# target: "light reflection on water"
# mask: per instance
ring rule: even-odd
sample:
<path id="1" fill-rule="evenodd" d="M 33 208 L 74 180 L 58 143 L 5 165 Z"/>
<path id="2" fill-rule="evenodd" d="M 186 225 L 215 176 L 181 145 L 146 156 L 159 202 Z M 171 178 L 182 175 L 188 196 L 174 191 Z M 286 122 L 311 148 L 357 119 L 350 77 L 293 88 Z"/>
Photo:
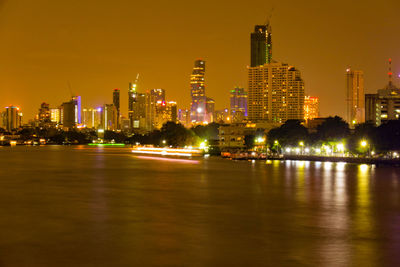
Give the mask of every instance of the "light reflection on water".
<path id="1" fill-rule="evenodd" d="M 400 265 L 400 231 L 398 227 L 400 220 L 399 170 L 395 168 L 325 162 L 283 161 L 231 161 L 211 157 L 207 159 L 185 159 L 133 156 L 126 148 L 90 148 L 76 147 L 5 148 L 0 151 L 0 208 L 3 215 L 0 219 L 0 266 L 48 266 L 55 262 L 60 266 L 96 265 L 101 266 L 164 265 L 213 265 L 228 266 L 247 265 L 296 266 L 300 265 L 339 266 L 361 265 L 359 266 Z"/>

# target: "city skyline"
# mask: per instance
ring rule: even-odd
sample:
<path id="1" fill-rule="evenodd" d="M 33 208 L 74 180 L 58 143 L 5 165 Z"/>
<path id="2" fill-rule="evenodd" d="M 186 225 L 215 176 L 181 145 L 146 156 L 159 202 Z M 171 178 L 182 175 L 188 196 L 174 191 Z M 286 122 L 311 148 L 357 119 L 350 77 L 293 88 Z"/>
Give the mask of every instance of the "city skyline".
<path id="1" fill-rule="evenodd" d="M 70 21 L 70 6 L 57 14 L 58 5 L 49 1 L 41 1 L 35 4 L 22 1 L 19 5 L 6 0 L 1 7 L 0 33 L 5 41 L 0 45 L 2 61 L 0 84 L 4 92 L 0 103 L 4 106 L 14 105 L 22 107 L 26 120 L 36 116 L 38 104 L 44 102 L 57 105 L 70 97 L 69 81 L 73 94 L 82 96 L 84 106 L 90 107 L 99 106 L 109 102 L 109 91 L 115 88 L 121 89 L 121 113 L 126 116 L 127 104 L 125 90 L 127 82 L 134 80 L 136 73 L 142 74 L 138 86 L 144 90 L 155 88 L 164 88 L 169 92 L 170 98 L 176 100 L 180 108 L 188 108 L 190 104 L 188 85 L 193 59 L 201 57 L 208 63 L 206 88 L 215 100 L 217 109 L 229 107 L 229 92 L 235 85 L 247 88 L 246 67 L 250 64 L 249 53 L 249 34 L 255 25 L 264 23 L 271 6 L 275 6 L 271 22 L 274 33 L 274 58 L 282 62 L 289 62 L 300 69 L 306 85 L 306 94 L 318 96 L 320 101 L 321 116 L 338 115 L 345 117 L 346 107 L 344 99 L 346 87 L 343 73 L 347 66 L 365 71 L 365 93 L 372 93 L 386 84 L 386 69 L 383 64 L 389 58 L 393 58 L 394 84 L 399 84 L 399 57 L 396 46 L 399 37 L 392 33 L 399 23 L 395 19 L 395 9 L 400 4 L 391 0 L 377 6 L 371 1 L 364 2 L 363 10 L 354 17 L 352 13 L 360 6 L 350 3 L 343 12 L 334 12 L 342 9 L 344 2 L 331 3 L 326 7 L 307 8 L 295 3 L 281 3 L 254 1 L 260 8 L 256 11 L 250 8 L 250 4 L 231 4 L 232 10 L 222 21 L 218 15 L 225 3 L 219 3 L 212 10 L 210 1 L 205 1 L 204 6 L 195 12 L 195 16 L 206 10 L 210 13 L 210 20 L 199 30 L 192 33 L 187 30 L 198 24 L 187 19 L 191 17 L 175 3 L 168 7 L 162 4 L 154 9 L 156 18 L 151 22 L 139 14 L 132 29 L 130 22 L 118 18 L 125 8 L 129 10 L 130 4 L 117 2 L 109 13 L 106 5 L 101 1 L 88 13 L 89 3 L 73 4 L 75 21 Z M 147 28 L 167 19 L 161 11 L 162 8 L 175 9 L 176 19 L 167 20 L 162 35 L 166 45 L 157 53 L 153 44 L 146 47 L 148 37 L 153 41 Z M 373 26 L 363 22 L 372 14 L 383 19 L 375 19 Z M 228 34 L 220 35 L 220 28 L 229 23 Z M 86 22 L 86 14 L 102 27 Z M 147 4 L 138 4 L 137 11 L 149 8 Z M 42 11 L 51 14 L 45 19 L 39 19 Z M 103 44 L 98 41 L 105 36 L 112 40 Z M 168 64 L 169 68 L 155 68 L 156 64 Z M 235 45 L 229 48 L 221 44 L 234 41 Z M 184 28 L 179 27 L 178 19 L 187 23 Z M 370 31 L 375 31 L 376 38 L 370 38 Z M 239 21 L 235 20 L 241 13 L 244 19 Z M 300 17 L 314 16 L 312 21 Z M 183 30 L 189 36 L 179 37 Z M 336 47 L 341 53 L 331 53 Z M 48 20 L 52 21 L 54 25 L 48 25 Z M 111 22 L 107 16 L 116 20 Z M 190 5 L 188 10 L 195 10 Z M 315 24 L 315 19 L 321 23 Z"/>

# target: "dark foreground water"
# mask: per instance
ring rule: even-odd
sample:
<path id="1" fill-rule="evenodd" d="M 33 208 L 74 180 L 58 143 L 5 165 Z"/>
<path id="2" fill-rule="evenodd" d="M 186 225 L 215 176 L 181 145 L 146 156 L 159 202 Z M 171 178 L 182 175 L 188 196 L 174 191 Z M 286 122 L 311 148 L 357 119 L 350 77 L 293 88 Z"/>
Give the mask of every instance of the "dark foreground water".
<path id="1" fill-rule="evenodd" d="M 0 147 L 0 266 L 251 266 L 400 266 L 400 169 L 339 163 L 281 162 L 234 162 L 217 158 L 194 160 L 176 160 L 132 155 L 129 149 L 74 147 Z"/>

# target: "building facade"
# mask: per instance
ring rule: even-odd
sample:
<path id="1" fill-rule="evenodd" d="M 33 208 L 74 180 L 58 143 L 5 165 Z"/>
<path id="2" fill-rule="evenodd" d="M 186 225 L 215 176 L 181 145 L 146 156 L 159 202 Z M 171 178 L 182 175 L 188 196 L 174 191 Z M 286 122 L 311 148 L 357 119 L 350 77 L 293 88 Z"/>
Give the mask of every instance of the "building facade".
<path id="1" fill-rule="evenodd" d="M 275 62 L 268 64 L 248 68 L 248 119 L 253 122 L 264 121 L 283 123 L 287 120 L 292 119 L 302 120 L 304 117 L 304 107 L 305 87 L 304 82 L 301 77 L 300 71 L 287 64 Z"/>
<path id="2" fill-rule="evenodd" d="M 241 122 L 247 118 L 247 103 L 248 97 L 247 93 L 244 88 L 236 87 L 234 89 L 230 91 L 230 114 L 233 122 Z"/>
<path id="3" fill-rule="evenodd" d="M 348 68 L 346 71 L 346 104 L 347 108 L 346 119 L 352 129 L 356 123 L 357 124 L 365 122 L 365 110 L 364 87 L 364 76 L 363 71 L 355 70 Z"/>
<path id="4" fill-rule="evenodd" d="M 3 117 L 3 126 L 5 129 L 6 130 L 10 132 L 13 130 L 18 128 L 22 126 L 22 116 L 23 118 L 22 112 L 21 112 L 19 107 L 13 106 L 9 106 L 5 108 L 5 110 L 2 115 Z"/>
<path id="5" fill-rule="evenodd" d="M 121 115 L 120 110 L 120 90 L 118 89 L 114 89 L 113 94 L 113 103 L 117 111 L 117 129 L 121 129 L 120 124 Z"/>
<path id="6" fill-rule="evenodd" d="M 319 97 L 305 96 L 304 105 L 304 119 L 305 121 L 312 120 L 319 117 Z"/>
<path id="7" fill-rule="evenodd" d="M 192 101 L 191 106 L 191 121 L 194 123 L 201 123 L 205 121 L 206 113 L 206 106 L 205 83 L 205 61 L 201 60 L 196 60 L 190 79 L 191 89 L 191 97 Z"/>
<path id="8" fill-rule="evenodd" d="M 271 26 L 268 22 L 266 25 L 256 25 L 253 33 L 251 33 L 251 67 L 256 67 L 268 63 L 272 63 L 272 31 Z"/>

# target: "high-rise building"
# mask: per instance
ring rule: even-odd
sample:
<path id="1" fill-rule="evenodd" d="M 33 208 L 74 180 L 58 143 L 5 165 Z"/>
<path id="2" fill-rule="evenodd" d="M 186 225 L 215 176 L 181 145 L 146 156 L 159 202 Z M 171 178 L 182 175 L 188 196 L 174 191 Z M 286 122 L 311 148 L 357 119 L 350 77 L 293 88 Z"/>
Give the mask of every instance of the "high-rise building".
<path id="1" fill-rule="evenodd" d="M 211 98 L 207 97 L 206 100 L 206 114 L 205 121 L 202 123 L 210 123 L 214 121 L 215 105 L 215 100 Z"/>
<path id="2" fill-rule="evenodd" d="M 393 83 L 392 79 L 391 60 L 389 60 L 389 74 L 388 72 L 389 82 L 383 89 L 379 89 L 376 94 L 365 94 L 365 117 L 366 121 L 374 124 L 378 126 L 390 120 L 396 120 L 400 119 L 400 88 L 396 87 Z"/>
<path id="3" fill-rule="evenodd" d="M 230 111 L 231 117 L 233 122 L 242 122 L 247 116 L 247 103 L 248 97 L 247 93 L 244 88 L 236 87 L 234 89 L 230 91 Z"/>
<path id="4" fill-rule="evenodd" d="M 136 102 L 137 94 L 137 86 L 139 75 L 140 74 L 138 74 L 134 83 L 129 83 L 128 98 L 128 115 L 130 122 L 130 129 L 132 130 L 134 127 L 134 103 Z"/>
<path id="5" fill-rule="evenodd" d="M 364 87 L 364 83 L 363 72 L 358 70 L 353 70 L 349 68 L 346 71 L 346 82 L 347 96 L 346 101 L 347 107 L 347 111 L 346 120 L 352 128 L 356 124 L 365 122 L 365 110 Z"/>
<path id="6" fill-rule="evenodd" d="M 304 120 L 306 121 L 314 119 L 319 117 L 319 97 L 305 96 L 304 105 Z"/>
<path id="7" fill-rule="evenodd" d="M 229 123 L 231 122 L 231 118 L 229 114 L 229 110 L 226 108 L 222 110 L 216 110 L 215 113 L 215 120 L 213 120 L 217 123 Z"/>
<path id="8" fill-rule="evenodd" d="M 88 128 L 98 129 L 101 124 L 102 118 L 103 111 L 102 113 L 103 108 L 99 107 L 101 108 L 84 108 L 82 114 L 82 121 L 84 126 Z"/>
<path id="9" fill-rule="evenodd" d="M 138 130 L 145 130 L 146 126 L 146 99 L 147 97 L 145 93 L 136 93 L 136 96 L 135 101 L 133 104 L 133 117 L 132 115 L 133 123 L 133 128 L 131 129 Z"/>
<path id="10" fill-rule="evenodd" d="M 150 91 L 151 93 L 154 97 L 155 102 L 162 101 L 160 102 L 165 102 L 165 90 L 163 89 L 153 89 Z"/>
<path id="11" fill-rule="evenodd" d="M 117 129 L 120 129 L 120 115 L 121 117 L 120 110 L 120 90 L 118 89 L 114 89 L 113 94 L 113 103 L 117 111 Z"/>
<path id="12" fill-rule="evenodd" d="M 173 122 L 177 122 L 177 106 L 176 102 L 172 101 L 167 101 L 169 102 L 163 101 L 157 101 L 156 106 L 156 111 L 154 127 L 158 129 L 160 129 L 165 123 L 170 121 Z"/>
<path id="13" fill-rule="evenodd" d="M 102 110 L 102 129 L 106 130 L 113 131 L 117 129 L 117 110 L 114 104 L 105 104 Z"/>
<path id="14" fill-rule="evenodd" d="M 256 67 L 268 63 L 272 63 L 272 31 L 270 23 L 265 24 L 267 25 L 256 25 L 253 33 L 251 33 L 251 67 Z"/>
<path id="15" fill-rule="evenodd" d="M 63 103 L 61 107 L 61 123 L 65 129 L 66 128 L 68 130 L 74 127 L 75 127 L 76 123 L 77 115 L 76 117 L 77 107 L 76 102 L 73 100 L 71 100 L 71 101 Z"/>
<path id="16" fill-rule="evenodd" d="M 296 119 L 300 120 L 304 119 L 304 106 L 305 88 L 304 83 L 301 77 L 300 71 L 287 64 L 275 62 L 268 64 L 248 68 L 248 119 L 253 122 L 264 121 L 283 123 L 287 120 L 292 119 Z"/>
<path id="17" fill-rule="evenodd" d="M 4 127 L 7 131 L 11 131 L 20 127 L 21 125 L 22 127 L 22 118 L 23 116 L 21 111 L 20 113 L 20 108 L 15 106 L 9 106 L 5 108 L 5 110 L 2 115 L 3 115 L 3 125 Z"/>
<path id="18" fill-rule="evenodd" d="M 82 107 L 81 96 L 73 96 L 72 99 L 73 103 L 74 101 L 75 117 L 75 124 L 81 124 L 82 122 L 82 117 L 81 113 L 82 111 Z"/>
<path id="19" fill-rule="evenodd" d="M 61 108 L 50 108 L 50 118 L 51 122 L 58 124 L 61 124 L 62 120 L 61 114 L 62 112 L 61 113 Z"/>
<path id="20" fill-rule="evenodd" d="M 43 102 L 39 110 L 38 117 L 37 117 L 39 122 L 42 123 L 47 123 L 51 122 L 51 115 L 50 111 L 49 104 Z"/>
<path id="21" fill-rule="evenodd" d="M 205 83 L 205 61 L 201 60 L 196 60 L 190 80 L 191 86 L 191 96 L 192 100 L 191 107 L 191 121 L 194 123 L 201 123 L 205 121 L 206 113 L 206 106 Z"/>

